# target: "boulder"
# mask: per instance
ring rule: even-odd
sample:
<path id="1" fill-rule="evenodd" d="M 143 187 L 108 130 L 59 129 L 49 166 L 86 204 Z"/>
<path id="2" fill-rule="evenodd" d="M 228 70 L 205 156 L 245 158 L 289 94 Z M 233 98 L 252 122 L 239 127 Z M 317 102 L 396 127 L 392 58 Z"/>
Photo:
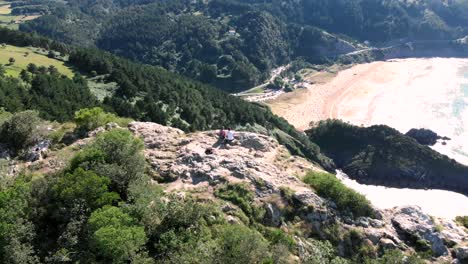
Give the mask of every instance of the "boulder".
<path id="1" fill-rule="evenodd" d="M 455 254 L 458 259 L 459 260 L 463 263 L 468 263 L 468 246 L 463 246 L 465 247 L 459 247 L 455 249 Z"/>
<path id="2" fill-rule="evenodd" d="M 269 140 L 269 138 L 265 136 L 252 133 L 244 133 L 240 135 L 238 139 L 241 145 L 242 146 L 249 149 L 253 149 L 257 151 L 268 151 L 272 148 L 272 144 Z M 261 154 L 256 154 L 259 155 Z"/>
<path id="3" fill-rule="evenodd" d="M 89 137 L 96 137 L 97 135 L 106 131 L 105 127 L 99 127 L 93 130 L 88 132 L 87 135 Z"/>
<path id="4" fill-rule="evenodd" d="M 33 146 L 28 148 L 23 155 L 23 157 L 26 161 L 30 162 L 34 162 L 43 159 L 47 154 L 52 141 L 49 140 L 42 140 L 37 143 Z"/>
<path id="5" fill-rule="evenodd" d="M 192 188 L 201 183 L 207 183 L 211 186 L 227 181 L 251 183 L 253 187 L 261 183 L 261 187 L 255 189 L 256 199 L 280 193 L 280 187 L 287 186 L 297 195 L 297 200 L 305 205 L 323 206 L 323 200 L 318 196 L 298 178 L 293 176 L 300 173 L 299 164 L 306 162 L 301 158 L 287 160 L 275 159 L 279 154 L 289 152 L 286 148 L 278 143 L 275 139 L 262 135 L 249 132 L 235 132 L 236 143 L 228 147 L 220 143 L 216 131 L 201 132 L 186 134 L 182 130 L 147 122 L 131 122 L 128 127 L 134 134 L 142 139 L 145 145 L 144 153 L 156 175 L 161 175 L 165 183 L 174 185 L 174 189 L 186 188 Z M 284 168 L 286 161 L 289 168 L 288 172 Z M 309 168 L 315 168 L 312 164 Z M 182 180 L 183 186 L 179 185 Z M 274 224 L 278 224 L 275 219 Z"/>
<path id="6" fill-rule="evenodd" d="M 231 215 L 229 215 L 226 217 L 226 221 L 230 224 L 239 224 L 240 222 L 237 218 Z"/>
<path id="7" fill-rule="evenodd" d="M 448 250 L 444 243 L 443 237 L 440 233 L 436 231 L 436 227 L 432 217 L 422 212 L 420 207 L 415 206 L 398 207 L 391 220 L 395 228 L 406 235 L 407 240 L 411 243 L 417 242 L 410 240 L 419 239 L 427 241 L 429 243 L 434 255 L 438 257 L 444 255 L 448 255 Z"/>
<path id="8" fill-rule="evenodd" d="M 268 225 L 272 226 L 277 227 L 281 225 L 281 211 L 275 206 L 270 203 L 266 203 L 264 207 L 265 207 L 265 223 Z"/>
<path id="9" fill-rule="evenodd" d="M 365 217 L 359 217 L 356 222 L 357 225 L 360 226 L 365 227 L 365 228 L 369 227 L 370 223 L 369 225 L 369 218 Z"/>
<path id="10" fill-rule="evenodd" d="M 395 243 L 395 242 L 390 239 L 386 238 L 382 238 L 379 243 L 382 248 L 386 250 L 390 250 L 398 248 L 398 247 Z"/>
<path id="11" fill-rule="evenodd" d="M 0 143 L 0 159 L 3 159 L 10 160 L 12 155 L 11 151 L 9 149 L 6 144 L 4 144 Z"/>
<path id="12" fill-rule="evenodd" d="M 381 228 L 385 226 L 385 223 L 383 221 L 375 219 L 369 219 L 369 222 L 372 227 L 377 228 Z"/>

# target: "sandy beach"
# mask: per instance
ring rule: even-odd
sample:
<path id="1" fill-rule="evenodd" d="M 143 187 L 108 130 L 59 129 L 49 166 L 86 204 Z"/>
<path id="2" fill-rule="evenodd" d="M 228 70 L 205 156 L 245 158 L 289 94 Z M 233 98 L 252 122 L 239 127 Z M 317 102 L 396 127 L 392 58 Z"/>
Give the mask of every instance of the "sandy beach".
<path id="1" fill-rule="evenodd" d="M 460 162 L 468 164 L 468 150 L 463 145 L 468 137 L 468 110 L 462 107 L 468 103 L 460 88 L 463 83 L 468 83 L 468 80 L 462 71 L 467 69 L 468 59 L 434 58 L 427 59 L 403 59 L 357 65 L 340 72 L 334 77 L 325 82 L 312 84 L 305 89 L 286 94 L 273 101 L 269 102 L 273 112 L 285 118 L 298 129 L 303 130 L 308 128 L 310 123 L 329 118 L 335 118 L 344 120 L 356 125 L 368 126 L 378 124 L 385 124 L 395 128 L 404 133 L 413 128 L 427 128 L 433 130 L 441 135 L 453 138 L 446 146 L 436 145 L 435 149 L 456 159 Z"/>

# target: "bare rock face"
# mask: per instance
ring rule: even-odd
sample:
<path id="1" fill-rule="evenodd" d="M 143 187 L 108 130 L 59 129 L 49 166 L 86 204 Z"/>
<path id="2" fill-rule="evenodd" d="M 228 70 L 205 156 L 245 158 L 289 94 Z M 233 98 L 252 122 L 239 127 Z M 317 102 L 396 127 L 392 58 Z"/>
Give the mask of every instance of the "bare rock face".
<path id="1" fill-rule="evenodd" d="M 34 145 L 34 146 L 29 147 L 23 156 L 26 161 L 33 162 L 43 159 L 47 154 L 48 151 L 51 144 L 51 140 L 42 140 Z"/>
<path id="2" fill-rule="evenodd" d="M 462 243 L 465 238 L 466 240 L 466 233 L 459 228 L 444 221 L 441 226 L 437 226 L 434 218 L 422 212 L 420 208 L 416 206 L 410 206 L 406 207 L 400 207 L 395 210 L 392 220 L 393 225 L 398 231 L 403 233 L 408 240 L 422 240 L 428 242 L 433 252 L 437 256 L 448 255 L 449 253 L 447 246 L 451 246 L 455 244 Z"/>
<path id="3" fill-rule="evenodd" d="M 319 197 L 299 179 L 295 176 L 315 167 L 300 157 L 290 157 L 289 152 L 274 139 L 266 136 L 248 132 L 235 132 L 235 140 L 232 144 L 224 145 L 218 138 L 216 131 L 212 131 L 186 134 L 180 130 L 153 123 L 133 122 L 129 124 L 130 131 L 143 139 L 145 146 L 145 155 L 152 167 L 156 171 L 166 180 L 170 182 L 166 186 L 169 190 L 177 188 L 190 189 L 202 185 L 215 185 L 222 182 L 246 182 L 255 187 L 256 199 L 267 197 L 274 193 L 279 193 L 279 187 L 286 186 L 293 190 L 299 201 L 309 204 L 319 205 L 325 202 Z"/>
<path id="4" fill-rule="evenodd" d="M 385 238 L 384 238 L 379 241 L 381 246 L 386 250 L 388 250 L 397 249 L 398 247 L 393 240 Z"/>
<path id="5" fill-rule="evenodd" d="M 0 159 L 10 160 L 12 155 L 10 150 L 9 149 L 7 145 L 0 143 Z"/>
<path id="6" fill-rule="evenodd" d="M 265 207 L 266 216 L 266 224 L 276 227 L 280 226 L 281 222 L 281 213 L 279 209 L 277 207 L 270 203 L 266 203 L 264 207 Z"/>
<path id="7" fill-rule="evenodd" d="M 463 246 L 465 247 L 460 247 L 455 249 L 456 256 L 460 262 L 461 261 L 463 263 L 468 263 L 468 246 Z"/>

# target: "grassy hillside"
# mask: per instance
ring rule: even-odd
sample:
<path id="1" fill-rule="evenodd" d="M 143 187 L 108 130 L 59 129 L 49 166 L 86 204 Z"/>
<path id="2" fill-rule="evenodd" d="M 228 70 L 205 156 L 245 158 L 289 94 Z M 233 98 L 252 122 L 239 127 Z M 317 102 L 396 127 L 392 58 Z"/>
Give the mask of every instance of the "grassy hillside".
<path id="1" fill-rule="evenodd" d="M 42 66 L 46 67 L 53 66 L 57 69 L 60 74 L 72 78 L 77 71 L 70 66 L 63 60 L 60 59 L 48 58 L 46 49 L 30 47 L 22 47 L 7 45 L 0 48 L 0 64 L 4 66 L 7 76 L 15 77 L 19 77 L 21 71 L 27 69 L 28 64 L 32 63 L 39 67 Z M 90 76 L 86 78 L 91 92 L 101 101 L 107 96 L 111 96 L 113 92 L 117 89 L 117 84 L 114 82 L 104 82 L 105 76 L 98 76 L 94 77 Z M 10 65 L 9 61 L 10 57 L 15 59 L 14 64 Z"/>
<path id="2" fill-rule="evenodd" d="M 37 84 L 38 96 L 38 110 L 51 109 L 40 113 L 46 118 L 67 120 L 76 108 L 69 107 L 69 103 L 62 103 L 61 97 L 69 99 L 70 95 L 60 82 L 67 82 L 70 87 L 76 88 L 76 93 L 83 92 L 82 97 L 85 101 L 88 96 L 87 92 L 89 88 L 101 99 L 105 97 L 100 104 L 108 110 L 113 111 L 123 117 L 130 117 L 136 120 L 151 121 L 189 131 L 217 129 L 221 127 L 242 127 L 258 125 L 266 128 L 267 133 L 277 137 L 294 154 L 306 156 L 320 164 L 325 168 L 332 169 L 333 165 L 330 160 L 322 155 L 316 145 L 309 141 L 306 136 L 296 130 L 283 119 L 273 115 L 270 110 L 260 105 L 252 104 L 213 88 L 169 72 L 159 67 L 137 64 L 102 51 L 91 49 L 84 49 L 66 45 L 33 35 L 21 32 L 4 29 L 0 29 L 0 42 L 23 47 L 34 46 L 42 48 L 47 47 L 51 49 L 68 55 L 68 63 L 83 75 L 99 77 L 92 79 L 100 85 L 91 86 L 86 80 L 79 76 L 74 77 L 71 81 L 51 79 L 37 82 L 33 80 L 32 84 Z M 11 112 L 21 110 L 28 102 L 28 92 L 19 95 L 14 98 L 10 96 L 6 98 L 10 107 L 5 109 Z M 16 92 L 9 83 L 5 88 L 8 93 Z M 57 109 L 56 103 L 60 106 L 56 113 L 49 113 Z M 43 96 L 56 99 L 57 101 L 48 100 Z M 101 89 L 102 93 L 98 94 L 94 89 Z M 58 90 L 61 94 L 57 95 L 53 90 Z M 55 87 L 48 84 L 52 81 Z M 277 130 L 283 132 L 279 136 Z"/>
<path id="3" fill-rule="evenodd" d="M 37 49 L 29 47 L 19 47 L 8 45 L 0 47 L 0 64 L 4 65 L 6 70 L 6 74 L 13 77 L 18 77 L 22 69 L 26 69 L 28 64 L 32 63 L 38 66 L 42 66 L 47 67 L 52 66 L 56 67 L 60 74 L 66 75 L 68 77 L 73 77 L 73 73 L 72 69 L 66 66 L 64 62 L 56 59 L 50 58 L 46 55 L 42 53 Z M 14 58 L 15 62 L 11 65 L 9 63 L 9 58 Z"/>
<path id="4" fill-rule="evenodd" d="M 10 4 L 6 2 L 2 1 L 0 1 L 0 26 L 6 27 L 12 29 L 17 29 L 19 25 L 15 24 L 11 24 L 11 21 L 14 21 L 16 18 L 16 16 L 11 15 L 11 11 Z"/>
<path id="5" fill-rule="evenodd" d="M 12 4 L 16 2 L 8 2 L 0 0 L 0 27 L 5 27 L 11 29 L 15 29 L 15 30 L 19 28 L 19 24 L 24 23 L 24 22 L 38 18 L 41 15 L 35 14 L 12 14 L 13 9 L 12 8 Z"/>
<path id="6" fill-rule="evenodd" d="M 99 0 L 91 1 L 67 1 L 66 6 L 51 8 L 50 14 L 20 26 L 20 30 L 36 32 L 67 43 L 83 46 L 93 46 L 136 61 L 159 66 L 230 92 L 242 91 L 255 86 L 267 79 L 272 69 L 300 58 L 310 63 L 324 63 L 361 47 L 360 42 L 378 46 L 410 39 L 437 40 L 459 38 L 468 34 L 468 2 L 464 0 L 442 2 L 426 0 L 415 1 L 381 0 L 341 0 L 289 1 L 277 0 L 262 1 L 254 0 L 225 0 L 195 1 L 185 0 L 157 1 L 153 0 L 135 1 L 116 0 L 108 1 Z M 376 59 L 375 54 L 365 54 L 370 56 L 355 56 L 350 61 Z"/>

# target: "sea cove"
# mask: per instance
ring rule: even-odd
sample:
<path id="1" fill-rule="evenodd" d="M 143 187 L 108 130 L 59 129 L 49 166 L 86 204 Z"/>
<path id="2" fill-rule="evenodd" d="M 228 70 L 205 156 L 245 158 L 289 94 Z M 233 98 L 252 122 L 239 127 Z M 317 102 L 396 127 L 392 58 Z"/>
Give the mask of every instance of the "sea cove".
<path id="1" fill-rule="evenodd" d="M 455 159 L 461 163 L 468 164 L 468 59 L 444 58 L 420 58 L 416 59 L 402 59 L 361 64 L 340 72 L 331 81 L 321 84 L 312 84 L 304 90 L 293 92 L 298 95 L 285 95 L 270 103 L 273 111 L 277 114 L 285 118 L 299 129 L 307 129 L 310 123 L 329 118 L 341 119 L 354 125 L 365 126 L 384 124 L 405 133 L 412 128 L 425 128 L 430 129 L 443 136 L 449 136 L 452 140 L 435 144 L 434 149 Z"/>

